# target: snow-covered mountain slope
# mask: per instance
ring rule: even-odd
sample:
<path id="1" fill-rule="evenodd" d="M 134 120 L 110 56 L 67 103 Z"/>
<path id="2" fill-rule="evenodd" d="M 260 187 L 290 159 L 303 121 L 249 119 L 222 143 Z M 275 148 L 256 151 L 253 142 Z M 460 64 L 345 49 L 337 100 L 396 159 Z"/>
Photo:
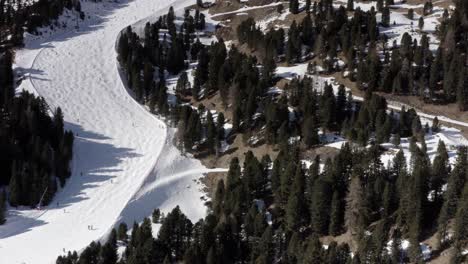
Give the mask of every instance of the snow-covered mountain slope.
<path id="1" fill-rule="evenodd" d="M 192 4 L 192 0 L 137 0 L 130 2 L 83 2 L 82 8 L 89 17 L 76 28 L 65 29 L 48 37 L 29 38 L 24 49 L 19 50 L 16 55 L 16 70 L 30 77 L 23 81 L 20 88 L 35 92 L 45 98 L 51 108 L 61 107 L 65 115 L 66 129 L 70 129 L 76 134 L 71 178 L 49 206 L 41 210 L 19 209 L 10 208 L 6 224 L 0 227 L 0 263 L 14 264 L 19 263 L 52 264 L 58 255 L 70 250 L 80 250 L 94 240 L 103 238 L 118 221 L 139 221 L 157 207 L 169 212 L 176 204 L 193 220 L 203 217 L 206 209 L 200 197 L 202 193 L 195 180 L 203 173 L 209 171 L 197 161 L 183 156 L 172 146 L 171 139 L 172 131 L 167 129 L 165 124 L 132 99 L 121 81 L 116 61 L 115 43 L 119 32 L 127 26 L 149 16 L 158 16 L 167 12 L 169 6 L 173 5 L 176 9 Z M 70 17 L 61 19 L 74 19 Z"/>

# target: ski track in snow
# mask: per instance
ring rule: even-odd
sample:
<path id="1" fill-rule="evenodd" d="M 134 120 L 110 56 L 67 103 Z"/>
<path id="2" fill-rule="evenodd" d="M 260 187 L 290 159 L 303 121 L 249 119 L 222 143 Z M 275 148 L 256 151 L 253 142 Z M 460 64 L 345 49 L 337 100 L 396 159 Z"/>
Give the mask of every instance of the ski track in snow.
<path id="1" fill-rule="evenodd" d="M 174 129 L 168 129 L 163 122 L 151 114 L 131 97 L 122 82 L 116 61 L 115 43 L 119 32 L 127 26 L 151 16 L 155 17 L 166 13 L 171 4 L 177 9 L 193 4 L 191 0 L 137 0 L 129 2 L 82 2 L 82 7 L 88 18 L 82 22 L 79 29 L 69 29 L 51 36 L 33 39 L 27 42 L 25 48 L 17 51 L 15 70 L 29 77 L 22 82 L 19 88 L 33 92 L 45 98 L 52 110 L 59 105 L 64 113 L 65 127 L 75 133 L 74 155 L 72 163 L 72 176 L 57 194 L 51 204 L 41 210 L 32 210 L 28 208 L 10 208 L 6 224 L 0 227 L 0 263 L 17 264 L 29 264 L 54 263 L 57 256 L 67 251 L 81 250 L 92 241 L 103 239 L 115 224 L 124 221 L 131 225 L 133 221 L 140 221 L 158 207 L 166 213 L 178 204 L 191 220 L 197 220 L 205 215 L 206 209 L 199 197 L 203 195 L 197 182 L 201 174 L 211 171 L 226 171 L 222 169 L 208 170 L 197 160 L 183 156 L 172 144 Z"/>

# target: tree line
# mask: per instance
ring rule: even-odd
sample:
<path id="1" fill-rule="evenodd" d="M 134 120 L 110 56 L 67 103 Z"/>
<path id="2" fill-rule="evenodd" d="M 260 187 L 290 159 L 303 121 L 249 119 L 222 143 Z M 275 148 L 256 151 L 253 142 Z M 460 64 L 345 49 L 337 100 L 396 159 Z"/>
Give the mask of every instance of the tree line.
<path id="1" fill-rule="evenodd" d="M 63 112 L 60 108 L 56 108 L 52 116 L 44 99 L 25 92 L 15 96 L 15 88 L 12 68 L 13 56 L 11 52 L 7 51 L 0 55 L 0 154 L 0 223 L 5 222 L 5 212 L 6 204 L 13 206 L 27 206 L 34 207 L 47 205 L 53 197 L 59 185 L 63 187 L 66 180 L 70 175 L 70 162 L 72 158 L 72 150 L 74 137 L 72 132 L 64 130 Z"/>
<path id="2" fill-rule="evenodd" d="M 347 7 L 334 8 L 331 0 L 321 0 L 311 4 L 309 0 L 303 11 L 307 13 L 301 21 L 293 21 L 285 39 L 283 29 L 274 30 L 264 33 L 256 26 L 252 18 L 245 21 L 238 27 L 237 33 L 240 44 L 247 43 L 250 48 L 261 53 L 260 58 L 272 58 L 278 61 L 284 60 L 288 63 L 304 62 L 312 57 L 317 57 L 322 63 L 326 72 L 331 73 L 345 70 L 351 73 L 349 77 L 362 90 L 370 92 L 377 91 L 402 95 L 416 95 L 427 103 L 444 104 L 457 103 L 460 110 L 465 111 L 468 107 L 467 99 L 468 89 L 466 77 L 467 73 L 466 57 L 468 41 L 463 23 L 467 18 L 468 7 L 465 1 L 455 1 L 455 9 L 451 14 L 445 9 L 436 34 L 441 43 L 434 53 L 430 48 L 430 39 L 424 31 L 424 17 L 434 12 L 431 0 L 425 3 L 422 16 L 416 20 L 414 16 L 414 10 L 409 9 L 407 17 L 415 22 L 412 31 L 419 32 L 422 36 L 419 41 L 412 38 L 408 32 L 404 34 L 400 42 L 388 43 L 389 36 L 385 33 L 381 34 L 379 30 L 394 26 L 394 22 L 391 17 L 391 6 L 395 2 L 379 0 L 376 6 L 365 12 L 358 8 L 354 8 L 353 0 L 348 1 Z M 292 0 L 289 5 L 293 14 L 299 12 L 297 0 Z M 337 60 L 343 60 L 347 64 L 345 69 L 337 67 Z M 381 21 L 377 22 L 377 13 L 381 13 Z M 280 40 L 272 43 L 272 39 Z M 349 16 L 350 11 L 354 12 Z"/>
<path id="3" fill-rule="evenodd" d="M 442 245 L 454 245 L 455 250 L 450 263 L 461 263 L 465 260 L 462 251 L 468 239 L 466 228 L 468 189 L 467 178 L 468 160 L 466 147 L 459 147 L 457 159 L 453 167 L 449 164 L 447 152 L 444 143 L 440 142 L 435 159 L 432 163 L 423 149 L 412 140 L 411 147 L 411 157 L 409 165 L 403 151 L 399 151 L 389 166 L 384 166 L 379 158 L 382 152 L 378 144 L 364 150 L 346 144 L 335 158 L 322 161 L 318 155 L 307 169 L 300 160 L 300 151 L 294 144 L 284 147 L 274 161 L 267 155 L 258 160 L 251 152 L 247 152 L 243 166 L 236 157 L 231 162 L 227 177 L 219 181 L 207 216 L 194 224 L 184 216 L 178 207 L 163 217 L 157 209 L 152 221 L 163 224 L 157 236 L 153 238 L 150 218 L 145 219 L 141 225 L 134 224 L 129 238 L 126 234 L 127 226 L 122 224 L 112 232 L 109 241 L 103 244 L 93 242 L 81 255 L 73 253 L 58 258 L 56 264 L 94 263 L 218 263 L 421 263 L 425 261 L 418 242 L 435 231 Z M 353 239 L 339 244 L 333 242 L 324 246 L 319 238 L 327 235 L 336 236 L 347 234 Z M 120 259 L 117 255 L 117 240 L 122 241 L 126 248 Z M 410 246 L 406 251 L 401 248 L 402 240 L 409 240 Z M 453 228 L 448 228 L 449 219 L 453 219 Z M 447 185 L 447 192 L 442 192 L 443 185 Z"/>
<path id="4" fill-rule="evenodd" d="M 23 43 L 23 32 L 36 33 L 37 28 L 50 25 L 53 27 L 53 23 L 66 9 L 71 10 L 75 10 L 79 15 L 80 19 L 84 19 L 84 14 L 81 9 L 81 4 L 79 0 L 40 0 L 29 4 L 29 1 L 7 0 L 2 0 L 0 3 L 0 44 L 9 44 L 6 46 L 21 46 Z"/>
<path id="5" fill-rule="evenodd" d="M 313 4 L 302 22 L 293 24 L 287 33 L 280 29 L 264 33 L 257 28 L 253 20 L 247 19 L 236 29 L 240 42 L 259 52 L 260 56 L 245 55 L 234 46 L 228 51 L 223 40 L 204 46 L 186 28 L 191 15 L 188 11 L 178 34 L 172 11 L 153 25 L 147 24 L 142 41 L 129 27 L 119 40 L 119 58 L 138 98 L 169 117 L 179 128 L 180 144 L 190 152 L 204 146 L 215 153 L 226 136 L 223 129 L 224 115 L 218 114 L 217 118 L 201 104 L 197 109 L 188 104 L 219 93 L 226 111 L 232 111 L 232 133 L 247 135 L 262 134 L 267 143 L 279 146 L 282 150 L 274 163 L 267 156 L 258 161 L 250 152 L 241 171 L 239 161 L 233 160 L 227 179 L 219 183 L 211 207 L 211 213 L 202 221 L 191 227 L 178 209 L 174 212 L 181 221 L 178 227 L 171 220 L 172 233 L 183 232 L 171 240 L 152 239 L 146 219 L 144 223 L 147 240 L 132 248 L 119 262 L 126 263 L 174 263 L 180 261 L 191 263 L 231 263 L 238 262 L 271 263 L 276 260 L 285 263 L 365 263 L 424 262 L 419 242 L 435 232 L 442 249 L 454 245 L 453 263 L 463 263 L 462 251 L 468 239 L 463 227 L 466 223 L 466 178 L 467 150 L 463 146 L 458 150 L 456 163 L 451 167 L 444 143 L 440 141 L 435 160 L 429 160 L 424 134 L 438 131 L 438 120 L 434 119 L 432 127 L 422 124 L 414 109 L 402 109 L 398 113 L 388 110 L 385 99 L 373 93 L 387 86 L 388 92 L 411 94 L 413 82 L 408 82 L 401 73 L 405 64 L 413 75 L 418 64 L 408 60 L 410 56 L 426 63 L 433 55 L 428 48 L 428 39 L 423 36 L 420 45 L 413 43 L 409 34 L 404 34 L 401 45 L 396 45 L 387 51 L 377 52 L 377 41 L 381 40 L 375 10 L 367 12 L 356 10 L 350 19 L 344 6 L 334 10 L 331 1 L 320 1 Z M 275 75 L 276 63 L 284 60 L 290 63 L 307 61 L 307 49 L 329 61 L 327 71 L 334 72 L 339 51 L 353 59 L 347 60 L 348 66 L 354 63 L 356 70 L 353 76 L 360 88 L 367 91 L 364 102 L 354 102 L 343 86 L 326 85 L 317 88 L 313 77 L 296 78 L 286 85 L 282 93 L 271 93 L 270 88 L 279 79 Z M 317 158 L 310 168 L 304 168 L 299 158 L 302 151 L 322 144 L 319 131 L 339 133 L 357 144 L 345 145 L 335 158 L 324 161 Z M 409 163 L 401 150 L 387 168 L 380 160 L 382 149 L 379 144 L 390 141 L 398 147 L 401 137 L 409 137 L 411 157 Z M 318 239 L 323 236 L 336 236 L 349 234 L 358 246 L 330 244 L 325 250 Z M 175 103 L 168 103 L 169 97 L 165 83 L 165 70 L 173 74 L 181 73 L 176 88 Z M 91 260 L 100 261 L 105 245 L 95 243 Z M 77 254 L 59 258 L 58 263 L 83 263 Z M 198 66 L 193 72 L 193 86 L 186 71 L 188 61 L 198 61 Z M 206 223 L 213 232 L 207 235 L 212 238 L 207 246 L 201 244 L 204 238 L 203 227 Z M 409 250 L 403 253 L 400 246 L 403 239 L 411 241 Z M 387 72 L 394 70 L 398 78 L 382 77 L 383 68 Z M 149 62 L 149 68 L 142 63 L 157 58 L 157 63 Z M 465 5 L 457 1 L 457 11 Z M 391 3 L 387 1 L 381 8 L 386 9 Z M 183 53 L 174 57 L 171 50 Z M 349 255 L 352 247 L 354 255 L 352 261 Z M 257 206 L 260 199 L 266 206 Z M 457 15 L 447 16 L 447 22 Z M 387 241 L 393 241 L 389 251 Z M 436 71 L 430 66 L 425 71 Z M 298 137 L 299 141 L 289 140 Z"/>

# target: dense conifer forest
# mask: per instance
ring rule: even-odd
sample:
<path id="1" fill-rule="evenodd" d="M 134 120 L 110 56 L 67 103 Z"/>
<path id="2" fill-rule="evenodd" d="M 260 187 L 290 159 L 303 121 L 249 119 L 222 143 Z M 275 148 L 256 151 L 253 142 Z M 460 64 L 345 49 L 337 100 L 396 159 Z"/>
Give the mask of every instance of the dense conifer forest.
<path id="1" fill-rule="evenodd" d="M 378 263 L 423 263 L 450 246 L 454 249 L 449 263 L 465 263 L 467 257 L 463 253 L 468 241 L 468 151 L 466 147 L 458 147 L 456 163 L 451 166 L 446 145 L 440 140 L 434 160 L 429 159 L 424 134 L 439 131 L 439 123 L 436 117 L 431 125 L 423 124 L 414 109 L 389 110 L 385 99 L 376 92 L 419 96 L 428 103 L 446 104 L 456 102 L 460 110 L 467 110 L 468 94 L 466 56 L 468 44 L 466 23 L 468 10 L 467 1 L 455 1 L 456 9 L 451 13 L 446 11 L 437 33 L 442 41 L 436 52 L 429 51 L 429 41 L 424 34 L 419 43 L 406 33 L 400 43 L 387 43 L 387 36 L 379 33 L 379 28 L 389 26 L 391 0 L 379 0 L 375 9 L 366 12 L 354 8 L 352 0 L 345 6 L 334 8 L 332 0 L 308 1 L 301 10 L 297 0 L 290 0 L 292 14 L 306 12 L 303 20 L 293 22 L 288 30 L 274 29 L 262 32 L 253 19 L 246 19 L 236 29 L 238 43 L 249 47 L 254 53 L 242 52 L 234 45 L 228 49 L 223 39 L 205 46 L 198 40 L 196 32 L 204 28 L 204 17 L 200 12 L 187 10 L 180 26 L 176 26 L 173 8 L 155 23 L 146 25 L 143 36 L 139 36 L 129 27 L 123 31 L 118 40 L 118 59 L 137 100 L 148 105 L 153 112 L 163 115 L 179 130 L 177 144 L 187 152 L 220 155 L 221 142 L 237 135 L 258 136 L 267 144 L 278 147 L 280 153 L 274 160 L 268 155 L 256 157 L 249 150 L 242 165 L 237 158 L 232 159 L 227 176 L 217 183 L 206 218 L 192 224 L 178 207 L 165 216 L 155 209 L 152 222 L 161 224 L 159 234 L 152 234 L 151 219 L 146 219 L 140 224 L 133 223 L 130 237 L 125 222 L 111 232 L 107 243 L 94 242 L 80 254 L 70 253 L 57 259 L 57 264 L 88 263 Z M 330 82 L 318 87 L 313 76 L 317 68 L 315 58 L 321 62 L 325 73 L 349 71 L 349 77 L 366 95 L 362 102 L 354 101 L 350 92 L 342 85 L 334 87 Z M 349 140 L 335 157 L 322 160 L 318 155 L 308 168 L 301 162 L 301 152 L 323 146 L 322 132 L 334 133 Z M 284 93 L 272 93 L 271 88 L 280 78 L 274 74 L 278 63 L 294 64 L 308 62 L 310 74 L 290 81 L 284 88 Z M 398 147 L 402 138 L 409 138 L 409 158 L 402 150 L 397 153 L 389 166 L 381 163 L 382 143 L 389 142 Z M 226 120 L 222 110 L 215 117 L 203 104 L 204 100 L 219 93 L 225 112 L 232 112 L 232 120 Z M 419 243 L 430 237 L 436 239 L 440 249 L 427 256 Z M 167 91 L 166 77 L 178 74 L 179 78 L 173 95 Z M 430 0 L 424 6 L 424 13 L 433 12 Z M 228 135 L 224 129 L 225 122 L 231 122 L 232 129 Z M 116 253 L 119 246 L 124 246 L 125 250 L 121 257 Z M 402 242 L 410 243 L 406 251 L 401 250 Z M 189 69 L 189 62 L 197 62 L 197 68 Z M 376 14 L 382 13 L 382 22 L 377 23 Z M 345 67 L 337 63 L 339 58 L 345 60 Z M 331 237 L 333 242 L 325 244 L 323 239 Z M 419 27 L 425 22 L 420 18 Z"/>
<path id="2" fill-rule="evenodd" d="M 12 67 L 14 56 L 12 47 L 22 45 L 24 28 L 32 33 L 37 27 L 43 26 L 58 18 L 65 8 L 79 10 L 79 1 L 41 1 L 29 5 L 18 1 L 0 1 L 0 112 L 0 192 L 0 224 L 5 223 L 5 211 L 7 204 L 14 207 L 25 206 L 36 208 L 49 204 L 59 187 L 64 185 L 71 172 L 70 167 L 74 137 L 72 132 L 64 130 L 63 112 L 60 108 L 50 109 L 44 99 L 27 92 L 15 93 L 14 75 Z"/>
<path id="3" fill-rule="evenodd" d="M 122 224 L 112 232 L 107 244 L 93 243 L 79 256 L 75 253 L 58 258 L 57 263 L 179 263 L 328 263 L 423 263 L 423 256 L 418 242 L 432 230 L 439 230 L 440 242 L 445 245 L 454 244 L 456 252 L 450 263 L 464 263 L 461 251 L 466 243 L 467 236 L 466 229 L 468 189 L 466 184 L 467 162 L 467 148 L 461 147 L 458 151 L 458 159 L 453 168 L 449 165 L 445 145 L 440 143 L 436 160 L 431 165 L 426 153 L 413 142 L 411 163 L 407 164 L 403 151 L 397 154 L 390 169 L 381 164 L 379 145 L 374 145 L 365 150 L 345 145 L 335 158 L 326 160 L 324 170 L 320 170 L 320 157 L 316 159 L 309 168 L 302 167 L 297 146 L 289 146 L 282 150 L 276 160 L 272 161 L 268 155 L 258 159 L 248 152 L 242 169 L 237 159 L 232 160 L 226 180 L 219 180 L 208 217 L 192 224 L 177 207 L 164 217 L 156 209 L 152 221 L 162 225 L 157 238 L 153 238 L 150 218 L 146 219 L 141 225 L 134 223 L 130 237 L 127 236 L 127 226 Z M 319 238 L 326 235 L 337 236 L 345 233 L 350 235 L 356 243 L 353 258 L 350 252 L 351 245 L 333 242 L 325 247 L 321 243 Z M 398 248 L 403 239 L 408 239 L 411 246 L 404 255 Z M 121 260 L 117 261 L 117 246 L 123 243 L 127 246 Z M 450 238 L 445 235 L 450 222 L 455 232 Z M 441 186 L 447 183 L 447 191 L 442 195 Z"/>
<path id="4" fill-rule="evenodd" d="M 0 145 L 1 151 L 0 166 L 1 170 L 0 183 L 2 191 L 0 221 L 4 221 L 3 213 L 7 201 L 11 206 L 21 206 L 40 207 L 49 203 L 59 186 L 63 186 L 70 175 L 70 162 L 72 158 L 72 149 L 74 137 L 72 133 L 64 130 L 63 114 L 60 108 L 55 109 L 52 116 L 44 99 L 25 92 L 15 96 L 14 91 L 11 53 L 7 52 L 0 56 L 0 81 L 1 94 L 0 105 L 1 112 L 0 123 Z"/>

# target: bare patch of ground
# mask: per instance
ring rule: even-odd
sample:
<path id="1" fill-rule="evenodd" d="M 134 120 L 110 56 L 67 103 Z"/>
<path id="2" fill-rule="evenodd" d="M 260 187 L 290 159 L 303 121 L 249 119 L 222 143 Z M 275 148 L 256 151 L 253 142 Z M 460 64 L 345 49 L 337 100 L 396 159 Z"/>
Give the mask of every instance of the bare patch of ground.
<path id="1" fill-rule="evenodd" d="M 358 250 L 358 246 L 357 244 L 352 237 L 351 233 L 349 232 L 347 232 L 338 236 L 325 236 L 320 238 L 321 243 L 325 245 L 328 245 L 332 243 L 332 242 L 336 242 L 339 245 L 344 244 L 348 244 L 352 252 L 356 252 Z"/>

